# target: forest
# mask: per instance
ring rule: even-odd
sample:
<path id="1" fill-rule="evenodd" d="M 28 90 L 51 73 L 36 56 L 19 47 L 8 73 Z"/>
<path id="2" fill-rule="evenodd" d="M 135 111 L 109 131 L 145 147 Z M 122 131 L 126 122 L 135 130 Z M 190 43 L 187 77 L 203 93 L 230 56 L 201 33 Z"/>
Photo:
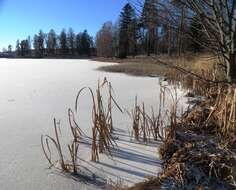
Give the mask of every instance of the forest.
<path id="1" fill-rule="evenodd" d="M 190 20 L 185 19 L 188 13 L 189 15 L 187 7 L 183 6 L 179 3 L 174 1 L 171 4 L 165 5 L 169 10 L 163 10 L 158 1 L 145 1 L 145 4 L 127 3 L 121 11 L 118 19 L 117 17 L 117 22 L 113 23 L 110 21 L 105 22 L 102 27 L 97 33 L 94 39 L 86 30 L 77 34 L 70 27 L 67 32 L 64 28 L 58 36 L 52 28 L 48 33 L 45 33 L 41 30 L 33 36 L 32 40 L 30 36 L 23 40 L 17 40 L 15 49 L 16 49 L 17 56 L 26 57 L 43 57 L 60 55 L 65 56 L 86 55 L 95 54 L 100 57 L 113 57 L 124 58 L 128 56 L 133 56 L 145 54 L 147 55 L 154 54 L 176 54 L 180 55 L 189 51 L 196 53 L 204 50 L 202 47 L 190 37 L 196 37 L 196 39 L 204 39 L 204 33 L 198 30 L 198 23 L 195 16 Z M 9 45 L 7 49 L 4 48 L 4 52 L 12 52 L 12 45 Z M 175 12 L 174 18 L 167 13 L 171 12 Z"/>

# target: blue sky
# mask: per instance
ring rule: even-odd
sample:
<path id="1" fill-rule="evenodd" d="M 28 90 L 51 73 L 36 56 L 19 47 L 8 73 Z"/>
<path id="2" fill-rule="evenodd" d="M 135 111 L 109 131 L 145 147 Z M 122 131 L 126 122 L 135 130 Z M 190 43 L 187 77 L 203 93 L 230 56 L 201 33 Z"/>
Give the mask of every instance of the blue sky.
<path id="1" fill-rule="evenodd" d="M 58 34 L 62 28 L 68 29 L 69 27 L 73 28 L 75 32 L 79 32 L 87 29 L 90 34 L 94 36 L 104 22 L 110 20 L 114 22 L 116 21 L 122 8 L 128 0 L 0 0 L 0 51 L 9 44 L 12 44 L 15 48 L 15 43 L 17 39 L 25 39 L 29 35 L 33 36 L 36 33 L 41 29 L 45 32 L 48 32 L 52 27 Z"/>

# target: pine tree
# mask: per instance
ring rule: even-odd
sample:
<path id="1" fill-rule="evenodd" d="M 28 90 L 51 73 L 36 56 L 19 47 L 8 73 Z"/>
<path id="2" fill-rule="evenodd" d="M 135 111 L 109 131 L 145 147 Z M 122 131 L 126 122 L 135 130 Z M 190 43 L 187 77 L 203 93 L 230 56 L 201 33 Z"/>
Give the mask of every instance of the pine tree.
<path id="1" fill-rule="evenodd" d="M 60 41 L 60 47 L 61 53 L 62 55 L 66 55 L 68 51 L 67 42 L 67 38 L 65 29 L 64 28 L 61 32 L 59 39 Z"/>
<path id="2" fill-rule="evenodd" d="M 72 28 L 69 28 L 67 36 L 68 47 L 70 51 L 70 54 L 73 55 L 74 55 L 75 45 L 75 36 L 74 32 Z"/>
<path id="3" fill-rule="evenodd" d="M 20 54 L 22 57 L 29 56 L 30 52 L 30 49 L 28 40 L 26 39 L 27 40 L 22 40 L 20 44 Z"/>
<path id="4" fill-rule="evenodd" d="M 76 36 L 76 50 L 78 55 L 81 55 L 82 53 L 81 41 L 82 37 L 82 33 L 78 33 Z"/>
<path id="5" fill-rule="evenodd" d="M 122 10 L 121 14 L 120 15 L 119 34 L 119 57 L 122 58 L 126 58 L 128 54 L 129 55 L 132 42 L 133 44 L 135 40 L 133 37 L 135 32 L 134 26 L 135 20 L 135 12 L 131 5 L 128 3 L 127 3 Z"/>
<path id="6" fill-rule="evenodd" d="M 51 55 L 55 55 L 56 48 L 57 44 L 57 39 L 55 31 L 54 31 L 52 28 L 48 34 L 47 41 L 47 49 L 49 54 Z"/>
<path id="7" fill-rule="evenodd" d="M 39 50 L 38 37 L 37 35 L 34 35 L 33 43 L 34 51 L 34 55 L 35 57 L 39 57 L 39 53 L 40 55 Z"/>
<path id="8" fill-rule="evenodd" d="M 8 53 L 12 53 L 12 45 L 9 44 L 8 47 L 8 51 L 7 49 Z"/>
<path id="9" fill-rule="evenodd" d="M 17 56 L 20 56 L 21 52 L 20 43 L 18 39 L 16 42 L 16 50 Z"/>
<path id="10" fill-rule="evenodd" d="M 39 56 L 42 57 L 44 56 L 44 51 L 45 49 L 44 45 L 45 35 L 42 30 L 40 30 L 38 36 L 38 46 Z"/>
<path id="11" fill-rule="evenodd" d="M 84 30 L 84 31 L 81 36 L 81 46 L 82 54 L 85 55 L 89 56 L 90 54 L 90 49 L 92 45 L 92 37 L 90 36 L 89 35 L 87 31 L 88 30 Z"/>
<path id="12" fill-rule="evenodd" d="M 29 48 L 28 53 L 28 55 L 31 56 L 32 52 L 31 39 L 31 37 L 29 35 L 27 39 L 28 45 L 28 50 Z"/>

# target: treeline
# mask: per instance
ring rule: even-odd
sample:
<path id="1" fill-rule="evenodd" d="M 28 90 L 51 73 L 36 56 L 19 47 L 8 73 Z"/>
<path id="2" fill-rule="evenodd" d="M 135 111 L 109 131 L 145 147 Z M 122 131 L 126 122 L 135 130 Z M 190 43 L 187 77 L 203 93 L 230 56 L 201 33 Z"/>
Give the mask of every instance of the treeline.
<path id="1" fill-rule="evenodd" d="M 95 54 L 95 49 L 92 36 L 90 36 L 86 30 L 77 34 L 76 35 L 72 28 L 69 28 L 68 33 L 64 28 L 59 35 L 52 29 L 48 33 L 44 33 L 41 29 L 39 33 L 34 35 L 32 40 L 30 36 L 26 39 L 22 40 L 17 40 L 16 45 L 15 51 L 17 57 L 34 57 L 38 58 L 47 57 L 79 57 L 90 56 Z M 9 52 L 9 47 L 8 50 Z"/>
<path id="2" fill-rule="evenodd" d="M 102 28 L 98 32 L 96 36 L 96 41 L 97 55 L 104 57 L 115 57 L 124 58 L 128 56 L 134 56 L 140 54 L 147 54 L 148 56 L 151 54 L 169 54 L 167 55 L 175 54 L 180 55 L 188 51 L 195 52 L 202 51 L 204 48 L 192 38 L 204 38 L 204 33 L 200 31 L 201 26 L 187 8 L 178 0 L 167 1 L 151 0 L 145 0 L 142 5 L 139 0 L 132 4 L 128 3 L 123 7 L 118 20 L 115 24 L 109 21 L 103 24 Z"/>

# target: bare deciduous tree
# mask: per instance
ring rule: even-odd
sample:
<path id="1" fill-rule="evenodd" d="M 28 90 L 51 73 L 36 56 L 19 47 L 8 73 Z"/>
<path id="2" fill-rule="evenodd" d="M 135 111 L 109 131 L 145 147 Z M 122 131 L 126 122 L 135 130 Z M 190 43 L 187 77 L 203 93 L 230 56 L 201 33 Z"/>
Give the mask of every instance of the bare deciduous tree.
<path id="1" fill-rule="evenodd" d="M 235 49 L 236 35 L 236 0 L 189 0 L 181 1 L 194 12 L 192 13 L 200 19 L 198 19 L 203 28 L 204 31 L 207 36 L 207 41 L 200 41 L 199 43 L 207 47 L 212 50 L 216 54 L 223 58 L 225 64 L 228 82 L 236 82 L 236 66 L 235 57 L 236 53 Z"/>
<path id="2" fill-rule="evenodd" d="M 96 43 L 97 51 L 97 55 L 103 57 L 112 57 L 113 55 L 112 47 L 113 45 L 113 37 L 112 26 L 112 22 L 107 22 L 103 24 L 103 26 L 98 32 L 96 36 Z"/>

